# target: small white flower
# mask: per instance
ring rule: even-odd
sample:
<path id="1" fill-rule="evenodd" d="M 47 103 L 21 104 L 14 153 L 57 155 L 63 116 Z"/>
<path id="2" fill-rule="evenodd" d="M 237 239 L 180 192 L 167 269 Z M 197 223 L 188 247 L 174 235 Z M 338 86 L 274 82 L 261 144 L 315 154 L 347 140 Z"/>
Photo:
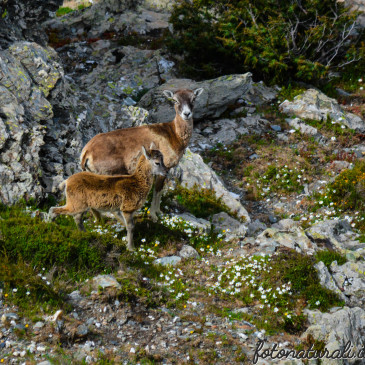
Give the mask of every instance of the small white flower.
<path id="1" fill-rule="evenodd" d="M 274 309 L 275 314 L 276 313 L 280 310 L 276 307 Z"/>
<path id="2" fill-rule="evenodd" d="M 334 137 L 331 137 L 331 139 L 332 141 L 336 141 L 336 137 L 332 136 Z"/>
<path id="3" fill-rule="evenodd" d="M 316 301 L 315 305 L 316 303 L 317 307 L 320 303 L 320 301 Z"/>
<path id="4" fill-rule="evenodd" d="M 16 293 L 18 289 L 14 288 L 13 291 L 15 293 Z"/>

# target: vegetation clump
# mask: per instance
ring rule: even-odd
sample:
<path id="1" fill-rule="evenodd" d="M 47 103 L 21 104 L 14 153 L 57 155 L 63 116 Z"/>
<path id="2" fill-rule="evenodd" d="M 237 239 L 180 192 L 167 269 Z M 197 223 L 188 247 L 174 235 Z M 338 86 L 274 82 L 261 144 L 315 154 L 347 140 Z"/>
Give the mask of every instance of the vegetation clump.
<path id="1" fill-rule="evenodd" d="M 364 201 L 365 193 L 365 161 L 362 159 L 355 162 L 352 168 L 344 170 L 331 182 L 327 185 L 323 192 L 314 196 L 314 209 L 315 211 L 325 207 L 333 213 L 333 214 L 338 216 L 345 213 L 353 215 L 354 222 L 353 225 L 360 229 L 363 233 L 365 230 L 365 205 Z"/>
<path id="2" fill-rule="evenodd" d="M 291 79 L 315 82 L 327 77 L 330 71 L 337 71 L 352 67 L 360 62 L 365 49 L 362 41 L 362 31 L 355 32 L 357 13 L 351 12 L 341 3 L 335 0 L 276 1 L 278 0 L 262 1 L 236 0 L 228 3 L 222 0 L 195 0 L 180 2 L 174 9 L 170 20 L 174 27 L 174 34 L 168 39 L 168 46 L 173 53 L 185 56 L 184 70 L 197 76 L 206 78 L 227 73 L 253 71 L 259 79 L 277 83 L 285 83 Z"/>
<path id="3" fill-rule="evenodd" d="M 318 262 L 322 261 L 326 266 L 329 270 L 332 263 L 332 262 L 337 261 L 337 265 L 342 265 L 346 263 L 347 261 L 346 257 L 345 257 L 338 252 L 337 251 L 321 250 L 316 253 L 315 257 Z"/>
<path id="4" fill-rule="evenodd" d="M 195 216 L 201 218 L 206 218 L 214 214 L 222 212 L 227 212 L 228 214 L 232 214 L 227 206 L 223 201 L 222 197 L 217 198 L 213 190 L 205 188 L 200 188 L 195 184 L 193 188 L 189 189 L 185 187 L 178 183 L 175 188 L 166 194 L 166 198 L 169 202 L 173 199 L 184 209 L 188 211 Z"/>
<path id="5" fill-rule="evenodd" d="M 56 12 L 56 16 L 59 17 L 63 16 L 70 13 L 74 11 L 75 10 L 69 7 L 60 7 Z"/>
<path id="6" fill-rule="evenodd" d="M 293 250 L 289 250 L 273 256 L 250 256 L 228 261 L 224 266 L 218 267 L 218 273 L 214 275 L 214 283 L 208 285 L 209 289 L 225 297 L 234 297 L 242 301 L 244 305 L 255 306 L 258 315 L 251 319 L 260 327 L 266 329 L 270 334 L 283 330 L 294 333 L 302 331 L 305 327 L 306 320 L 303 311 L 305 307 L 316 308 L 326 312 L 331 306 L 341 306 L 345 304 L 338 298 L 336 294 L 321 286 L 315 266 L 315 260 L 309 256 L 300 254 Z"/>

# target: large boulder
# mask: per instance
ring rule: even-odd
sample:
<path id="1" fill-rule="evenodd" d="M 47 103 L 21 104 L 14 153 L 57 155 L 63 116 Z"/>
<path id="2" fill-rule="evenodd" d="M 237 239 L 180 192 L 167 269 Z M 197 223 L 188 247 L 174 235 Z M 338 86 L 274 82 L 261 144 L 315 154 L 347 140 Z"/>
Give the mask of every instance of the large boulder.
<path id="1" fill-rule="evenodd" d="M 309 328 L 303 333 L 302 338 L 306 339 L 309 334 L 316 340 L 326 342 L 326 349 L 331 353 L 336 350 L 342 350 L 349 341 L 352 345 L 351 352 L 357 354 L 362 349 L 365 344 L 364 338 L 365 334 L 365 311 L 362 309 L 357 307 L 353 308 L 345 307 L 329 313 L 323 313 L 318 310 L 307 310 L 306 313 L 308 316 Z M 356 358 L 345 360 L 336 358 L 334 359 L 329 359 L 325 358 L 321 359 L 321 364 L 327 365 L 360 364 L 364 362 Z"/>
<path id="2" fill-rule="evenodd" d="M 355 306 L 359 306 L 364 308 L 365 302 L 365 263 L 361 261 L 355 262 L 348 262 L 342 265 L 338 265 L 335 260 L 330 267 L 334 281 L 338 287 L 342 289 L 347 298 L 348 298 L 346 302 L 348 305 Z"/>
<path id="3" fill-rule="evenodd" d="M 279 107 L 280 111 L 291 116 L 294 116 L 305 119 L 312 119 L 320 121 L 325 120 L 329 117 L 334 122 L 346 125 L 346 126 L 359 132 L 365 132 L 365 123 L 363 119 L 354 114 L 343 111 L 336 100 L 328 97 L 323 93 L 315 89 L 308 89 L 303 93 L 295 97 L 293 101 L 285 100 Z"/>
<path id="4" fill-rule="evenodd" d="M 338 284 L 333 278 L 331 274 L 328 270 L 325 264 L 321 261 L 314 265 L 316 269 L 320 280 L 320 284 L 324 287 L 334 292 L 343 300 L 347 302 L 347 299 L 345 295 L 340 289 L 340 288 L 344 286 L 338 286 Z"/>
<path id="5" fill-rule="evenodd" d="M 321 221 L 306 229 L 306 235 L 314 242 L 318 245 L 330 249 L 334 249 L 345 255 L 352 259 L 362 257 L 365 255 L 365 244 L 358 241 L 358 234 L 352 231 L 351 225 L 346 220 L 332 219 L 334 220 L 330 220 Z"/>
<path id="6" fill-rule="evenodd" d="M 190 89 L 203 88 L 204 92 L 199 97 L 196 102 L 194 110 L 194 119 L 197 120 L 210 117 L 215 118 L 219 117 L 227 110 L 228 106 L 233 105 L 246 94 L 251 87 L 252 80 L 250 72 L 245 74 L 223 76 L 215 79 L 198 82 L 190 79 L 171 79 L 162 85 L 146 93 L 140 101 L 139 105 L 144 108 L 150 110 L 149 121 L 153 123 L 158 122 L 168 122 L 174 119 L 175 112 L 173 104 L 167 100 L 165 96 L 162 94 L 164 90 L 170 90 L 174 91 L 179 89 L 186 88 Z"/>
<path id="7" fill-rule="evenodd" d="M 211 189 L 214 191 L 217 198 L 222 198 L 222 200 L 228 207 L 231 211 L 246 222 L 250 222 L 250 218 L 247 211 L 242 205 L 226 188 L 215 172 L 207 165 L 204 162 L 201 156 L 195 153 L 191 152 L 189 148 L 188 148 L 179 163 L 174 169 L 170 170 L 170 175 L 171 179 L 170 184 L 174 184 L 176 180 L 184 186 L 191 189 L 195 186 Z"/>
<path id="8" fill-rule="evenodd" d="M 284 228 L 277 225 L 276 228 L 269 228 L 265 230 L 257 236 L 256 243 L 261 247 L 265 248 L 265 250 L 269 247 L 273 247 L 273 249 L 281 246 L 293 249 L 299 252 L 308 254 L 312 254 L 316 252 L 318 248 L 316 244 L 311 241 L 306 235 L 303 229 L 299 226 L 293 226 L 289 229 Z"/>
<path id="9" fill-rule="evenodd" d="M 48 132 L 47 123 L 53 123 L 54 112 L 51 104 L 47 98 L 51 95 L 57 95 L 62 88 L 63 72 L 62 68 L 57 61 L 57 56 L 52 48 L 44 48 L 35 43 L 27 42 L 15 42 L 9 49 L 0 52 L 0 73 L 2 77 L 0 81 L 0 110 L 1 114 L 0 127 L 1 131 L 0 146 L 0 199 L 5 203 L 13 203 L 23 196 L 38 198 L 43 195 L 42 179 L 43 175 L 42 166 L 42 147 L 45 143 L 45 137 Z"/>

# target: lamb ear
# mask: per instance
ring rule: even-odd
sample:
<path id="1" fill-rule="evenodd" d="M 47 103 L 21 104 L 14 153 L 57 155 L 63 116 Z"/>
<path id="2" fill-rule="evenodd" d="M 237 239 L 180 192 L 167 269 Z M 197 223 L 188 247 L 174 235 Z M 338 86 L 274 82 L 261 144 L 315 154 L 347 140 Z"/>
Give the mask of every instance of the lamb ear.
<path id="1" fill-rule="evenodd" d="M 197 97 L 205 90 L 202 88 L 198 88 L 193 91 L 195 96 L 196 97 Z"/>
<path id="2" fill-rule="evenodd" d="M 143 155 L 147 158 L 145 159 L 149 159 L 149 155 L 146 150 L 144 146 L 142 146 L 142 151 Z"/>
<path id="3" fill-rule="evenodd" d="M 153 150 L 157 150 L 157 148 L 156 144 L 152 141 L 150 147 L 150 151 Z"/>
<path id="4" fill-rule="evenodd" d="M 166 98 L 171 99 L 173 98 L 174 94 L 172 91 L 169 90 L 165 90 L 164 89 L 163 94 Z"/>

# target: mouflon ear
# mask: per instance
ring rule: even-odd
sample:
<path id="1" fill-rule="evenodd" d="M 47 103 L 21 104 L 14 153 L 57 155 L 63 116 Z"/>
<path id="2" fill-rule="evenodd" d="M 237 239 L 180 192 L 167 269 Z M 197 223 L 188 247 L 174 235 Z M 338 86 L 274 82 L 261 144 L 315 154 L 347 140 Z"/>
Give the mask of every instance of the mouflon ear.
<path id="1" fill-rule="evenodd" d="M 195 96 L 196 97 L 197 97 L 205 90 L 202 88 L 198 88 L 193 91 Z"/>
<path id="2" fill-rule="evenodd" d="M 174 93 L 172 91 L 168 90 L 164 90 L 163 93 L 164 96 L 169 99 L 173 99 Z"/>
<path id="3" fill-rule="evenodd" d="M 152 141 L 150 147 L 150 151 L 153 150 L 157 150 L 157 148 L 156 144 Z"/>
<path id="4" fill-rule="evenodd" d="M 147 159 L 151 158 L 150 157 L 144 146 L 142 146 L 142 152 L 143 154 L 146 158 Z"/>

